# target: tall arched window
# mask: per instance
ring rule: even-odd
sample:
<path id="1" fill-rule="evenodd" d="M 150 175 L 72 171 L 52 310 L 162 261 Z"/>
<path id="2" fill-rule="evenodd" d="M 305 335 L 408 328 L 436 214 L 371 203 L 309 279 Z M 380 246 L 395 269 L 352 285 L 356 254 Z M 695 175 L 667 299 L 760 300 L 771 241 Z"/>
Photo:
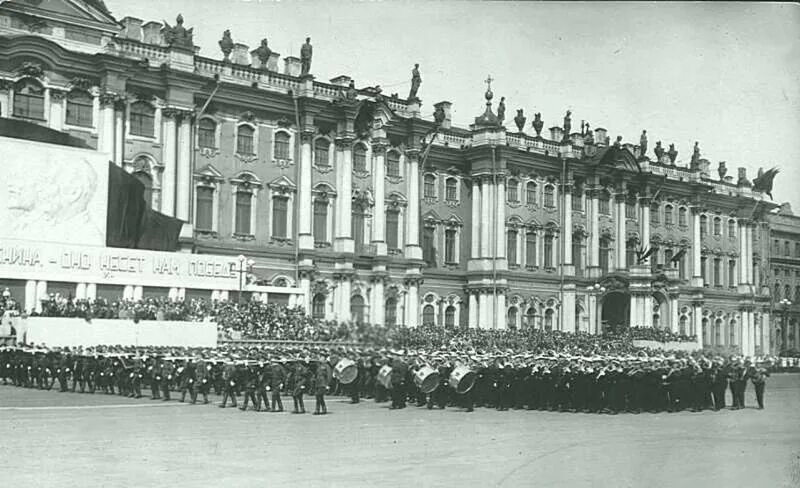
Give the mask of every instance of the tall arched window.
<path id="1" fill-rule="evenodd" d="M 388 151 L 386 158 L 386 175 L 390 177 L 400 177 L 400 157 L 398 153 L 394 151 Z"/>
<path id="2" fill-rule="evenodd" d="M 629 268 L 636 264 L 636 240 L 632 238 L 626 241 L 626 264 Z"/>
<path id="3" fill-rule="evenodd" d="M 512 329 L 517 329 L 517 324 L 518 310 L 515 306 L 508 309 L 507 316 L 507 328 Z"/>
<path id="4" fill-rule="evenodd" d="M 365 147 L 361 144 L 356 144 L 353 148 L 353 170 L 359 172 L 367 172 L 367 153 Z"/>
<path id="5" fill-rule="evenodd" d="M 536 193 L 537 186 L 535 182 L 529 181 L 526 185 L 526 205 L 536 205 L 537 191 Z"/>
<path id="6" fill-rule="evenodd" d="M 518 203 L 519 199 L 518 190 L 519 184 L 518 180 L 512 178 L 508 180 L 507 189 L 507 201 L 510 203 Z"/>
<path id="7" fill-rule="evenodd" d="M 571 200 L 571 206 L 572 210 L 577 211 L 583 211 L 583 204 L 582 191 L 577 188 L 573 190 Z"/>
<path id="8" fill-rule="evenodd" d="M 314 200 L 314 206 L 313 227 L 314 239 L 316 243 L 324 243 L 328 242 L 327 226 L 328 218 L 328 201 L 320 198 Z"/>
<path id="9" fill-rule="evenodd" d="M 324 294 L 318 293 L 314 295 L 312 306 L 312 318 L 321 320 L 325 318 L 325 306 L 326 298 Z"/>
<path id="10" fill-rule="evenodd" d="M 713 226 L 714 235 L 717 236 L 721 236 L 721 220 L 719 217 L 715 217 L 713 223 L 714 228 Z"/>
<path id="11" fill-rule="evenodd" d="M 326 168 L 330 166 L 329 154 L 330 148 L 330 142 L 326 139 L 322 138 L 318 138 L 315 142 L 314 149 L 314 160 L 316 166 L 322 168 Z"/>
<path id="12" fill-rule="evenodd" d="M 626 220 L 627 219 L 633 219 L 635 220 L 637 218 L 636 213 L 636 209 L 635 202 L 632 200 L 628 200 L 625 205 Z"/>
<path id="13" fill-rule="evenodd" d="M 544 189 L 544 208 L 555 208 L 555 199 L 554 194 L 555 188 L 551 185 L 546 185 Z"/>
<path id="14" fill-rule="evenodd" d="M 681 315 L 679 319 L 679 334 L 685 336 L 687 335 L 687 325 L 688 321 L 686 316 L 685 315 Z"/>
<path id="15" fill-rule="evenodd" d="M 449 202 L 457 202 L 458 200 L 457 186 L 458 182 L 455 178 L 448 178 L 446 181 L 446 200 Z"/>
<path id="16" fill-rule="evenodd" d="M 526 328 L 533 329 L 535 328 L 535 319 L 536 315 L 535 308 L 531 306 L 527 310 L 525 316 L 525 320 L 524 325 Z"/>
<path id="17" fill-rule="evenodd" d="M 363 297 L 359 295 L 354 295 L 356 296 L 351 297 L 350 304 L 350 312 L 352 320 L 358 323 L 363 323 L 364 319 L 364 315 L 365 303 Z"/>
<path id="18" fill-rule="evenodd" d="M 658 224 L 660 223 L 660 219 L 659 204 L 655 203 L 650 205 L 650 216 L 651 224 Z"/>
<path id="19" fill-rule="evenodd" d="M 445 327 L 449 329 L 455 328 L 455 314 L 456 310 L 455 306 L 451 305 L 446 308 L 445 313 Z"/>
<path id="20" fill-rule="evenodd" d="M 599 264 L 601 269 L 604 274 L 608 272 L 609 266 L 610 249 L 611 243 L 610 238 L 606 236 L 602 236 L 599 242 L 599 256 L 600 262 Z"/>
<path id="21" fill-rule="evenodd" d="M 701 237 L 705 237 L 707 235 L 708 227 L 708 219 L 706 215 L 701 215 L 700 220 L 700 231 Z"/>
<path id="22" fill-rule="evenodd" d="M 235 203 L 235 233 L 239 235 L 251 235 L 251 217 L 252 201 L 253 195 L 251 191 L 243 189 L 237 189 Z"/>
<path id="23" fill-rule="evenodd" d="M 237 144 L 236 153 L 244 155 L 254 155 L 254 129 L 248 125 L 239 125 L 237 132 Z"/>
<path id="24" fill-rule="evenodd" d="M 391 297 L 386 300 L 385 305 L 385 325 L 390 326 L 395 326 L 397 323 L 397 300 L 395 297 Z"/>
<path id="25" fill-rule="evenodd" d="M 208 186 L 198 186 L 196 189 L 196 218 L 195 225 L 198 230 L 204 230 L 209 231 L 213 230 L 214 196 L 215 188 Z"/>
<path id="26" fill-rule="evenodd" d="M 201 118 L 198 123 L 198 146 L 201 148 L 212 149 L 216 148 L 216 122 L 208 118 Z"/>
<path id="27" fill-rule="evenodd" d="M 22 79 L 14 85 L 13 116 L 43 120 L 44 118 L 44 89 L 40 83 L 30 79 Z"/>
<path id="28" fill-rule="evenodd" d="M 66 113 L 65 122 L 69 125 L 84 127 L 93 127 L 93 97 L 88 93 L 82 90 L 72 90 L 67 94 L 66 101 Z"/>
<path id="29" fill-rule="evenodd" d="M 399 217 L 400 215 L 398 210 L 389 208 L 386 212 L 386 241 L 388 249 L 399 249 Z"/>
<path id="30" fill-rule="evenodd" d="M 583 236 L 579 235 L 573 235 L 572 246 L 571 250 L 572 254 L 572 262 L 575 268 L 576 276 L 582 276 L 582 273 L 584 264 L 583 253 L 584 241 Z"/>
<path id="31" fill-rule="evenodd" d="M 286 160 L 291 159 L 290 135 L 283 131 L 275 132 L 274 149 L 274 158 L 277 159 Z"/>
<path id="32" fill-rule="evenodd" d="M 155 108 L 150 104 L 143 101 L 138 101 L 130 105 L 130 113 L 129 118 L 130 126 L 129 130 L 131 135 L 151 138 L 155 136 Z"/>
<path id="33" fill-rule="evenodd" d="M 423 197 L 432 199 L 435 198 L 435 184 L 436 180 L 435 176 L 427 173 L 424 177 Z"/>
<path id="34" fill-rule="evenodd" d="M 289 198 L 283 195 L 275 195 L 272 200 L 273 205 L 272 218 L 272 237 L 287 238 L 289 230 L 287 225 L 288 219 L 288 208 Z"/>
<path id="35" fill-rule="evenodd" d="M 736 223 L 734 220 L 730 219 L 729 221 L 728 219 L 728 235 L 729 239 L 733 239 L 732 240 L 736 238 Z"/>
<path id="36" fill-rule="evenodd" d="M 517 246 L 518 234 L 517 230 L 513 229 L 509 229 L 507 233 L 507 258 L 509 266 L 518 264 L 517 259 Z"/>
<path id="37" fill-rule="evenodd" d="M 553 235 L 548 233 L 544 238 L 544 265 L 545 269 L 553 267 Z"/>
<path id="38" fill-rule="evenodd" d="M 723 324 L 722 319 L 715 319 L 714 328 L 714 345 L 722 345 L 722 328 Z"/>
<path id="39" fill-rule="evenodd" d="M 598 209 L 600 214 L 606 215 L 610 215 L 610 196 L 607 191 L 602 191 L 599 196 L 598 203 Z"/>
<path id="40" fill-rule="evenodd" d="M 678 215 L 679 217 L 678 222 L 679 226 L 684 228 L 687 227 L 687 209 L 684 207 L 680 207 L 679 210 Z"/>
<path id="41" fill-rule="evenodd" d="M 529 230 L 526 232 L 525 251 L 526 255 L 525 256 L 526 262 L 525 260 L 526 267 L 532 267 L 537 266 L 537 257 L 536 253 L 537 249 L 537 241 L 536 232 L 533 230 Z"/>
<path id="42" fill-rule="evenodd" d="M 548 309 L 545 311 L 544 322 L 544 327 L 546 331 L 552 331 L 553 329 L 553 317 L 554 313 L 552 309 Z"/>
<path id="43" fill-rule="evenodd" d="M 729 345 L 733 346 L 736 345 L 736 332 L 737 322 L 735 319 L 731 319 L 729 323 Z"/>
<path id="44" fill-rule="evenodd" d="M 664 210 L 665 214 L 665 224 L 668 225 L 672 225 L 674 224 L 673 215 L 673 207 L 670 205 L 666 205 Z"/>
<path id="45" fill-rule="evenodd" d="M 435 310 L 433 305 L 428 304 L 423 307 L 423 315 L 422 319 L 423 325 L 435 325 Z"/>

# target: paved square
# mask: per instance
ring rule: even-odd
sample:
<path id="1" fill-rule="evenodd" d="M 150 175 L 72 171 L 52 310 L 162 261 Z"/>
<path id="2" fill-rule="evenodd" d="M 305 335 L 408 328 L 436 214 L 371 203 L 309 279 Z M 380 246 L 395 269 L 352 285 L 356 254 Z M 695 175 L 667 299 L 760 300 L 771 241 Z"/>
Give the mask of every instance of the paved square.
<path id="1" fill-rule="evenodd" d="M 0 456 L 4 465 L 3 486 L 102 487 L 197 486 L 361 486 L 468 487 L 476 486 L 539 487 L 686 487 L 690 486 L 759 487 L 800 487 L 800 374 L 774 375 L 767 384 L 766 410 L 663 414 L 619 415 L 579 414 L 530 411 L 498 412 L 481 408 L 470 414 L 453 409 L 429 411 L 412 407 L 396 412 L 370 401 L 352 406 L 343 398 L 329 399 L 330 416 L 260 413 L 110 396 L 49 392 L 0 386 Z M 750 385 L 746 401 L 752 406 L 755 398 Z"/>

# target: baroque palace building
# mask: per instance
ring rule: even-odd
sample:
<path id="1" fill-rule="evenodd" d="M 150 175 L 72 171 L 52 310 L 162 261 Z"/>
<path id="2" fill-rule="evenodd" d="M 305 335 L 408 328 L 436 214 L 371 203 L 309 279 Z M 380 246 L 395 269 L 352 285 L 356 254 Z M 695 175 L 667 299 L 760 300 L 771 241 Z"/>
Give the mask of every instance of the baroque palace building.
<path id="1" fill-rule="evenodd" d="M 416 97 L 385 96 L 377 87 L 357 88 L 347 75 L 324 82 L 301 72 L 301 60 L 232 43 L 223 60 L 201 56 L 187 29 L 127 17 L 117 22 L 98 1 L 63 0 L 45 3 L 10 1 L 0 6 L 0 108 L 2 116 L 33 121 L 81 138 L 142 180 L 153 208 L 185 221 L 181 242 L 184 252 L 247 256 L 254 261 L 250 276 L 253 283 L 299 287 L 305 291 L 304 305 L 315 317 L 392 324 L 495 328 L 526 327 L 598 333 L 608 324 L 662 327 L 697 336 L 704 344 L 734 346 L 751 353 L 775 347 L 773 300 L 761 288 L 767 282 L 772 205 L 754 188 L 742 167 L 736 177 L 728 176 L 723 162 L 712 177 L 709 163 L 696 152 L 689 167 L 676 165 L 676 152 L 658 147 L 646 155 L 645 138 L 638 145 L 611 141 L 604 128 L 571 130 L 571 116 L 543 133 L 539 113 L 529 129 L 521 112 L 512 131 L 492 108 L 493 93 L 486 91 L 486 108 L 467 129 L 450 125 L 450 102 L 435 103 L 435 120 Z M 797 283 L 796 270 L 792 276 L 775 275 L 775 287 Z M 798 222 L 780 222 L 781 232 L 797 236 Z M 786 270 L 799 264 L 794 250 L 784 258 Z"/>

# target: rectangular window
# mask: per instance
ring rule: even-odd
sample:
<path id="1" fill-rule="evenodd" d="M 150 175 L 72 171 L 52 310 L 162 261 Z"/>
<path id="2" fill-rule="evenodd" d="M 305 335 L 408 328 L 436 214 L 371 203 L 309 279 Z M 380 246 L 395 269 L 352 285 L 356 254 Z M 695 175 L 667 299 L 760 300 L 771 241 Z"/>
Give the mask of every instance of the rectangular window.
<path id="1" fill-rule="evenodd" d="M 636 208 L 635 204 L 631 202 L 627 202 L 625 208 L 626 214 L 626 218 L 629 219 L 636 219 Z"/>
<path id="2" fill-rule="evenodd" d="M 537 241 L 535 232 L 526 232 L 526 266 L 531 267 L 536 266 L 536 251 Z"/>
<path id="3" fill-rule="evenodd" d="M 664 251 L 664 266 L 667 267 L 672 268 L 672 263 L 669 261 L 671 261 L 673 256 L 673 252 L 672 249 L 668 249 Z"/>
<path id="4" fill-rule="evenodd" d="M 198 144 L 200 148 L 214 149 L 216 146 L 216 124 L 212 121 L 208 119 L 201 119 L 198 124 Z"/>
<path id="5" fill-rule="evenodd" d="M 454 179 L 448 179 L 446 183 L 446 200 L 450 202 L 455 202 L 458 200 L 457 195 L 457 181 Z"/>
<path id="6" fill-rule="evenodd" d="M 650 216 L 651 224 L 658 224 L 660 221 L 660 216 L 659 207 L 657 206 L 651 206 L 650 209 Z"/>
<path id="7" fill-rule="evenodd" d="M 275 159 L 281 159 L 285 160 L 291 158 L 290 141 L 290 136 L 283 132 L 277 132 L 275 135 L 275 142 L 274 147 L 275 155 Z"/>
<path id="8" fill-rule="evenodd" d="M 423 196 L 425 198 L 435 198 L 435 184 L 436 180 L 434 176 L 430 175 L 426 175 L 424 179 Z"/>
<path id="9" fill-rule="evenodd" d="M 553 258 L 552 254 L 553 248 L 553 237 L 549 235 L 545 236 L 544 249 L 544 264 L 545 268 L 553 268 Z"/>
<path id="10" fill-rule="evenodd" d="M 572 203 L 572 210 L 578 211 L 582 211 L 583 210 L 582 203 L 583 203 L 582 196 L 580 192 L 573 192 L 572 195 L 571 199 Z"/>
<path id="11" fill-rule="evenodd" d="M 400 162 L 399 157 L 396 153 L 392 152 L 387 155 L 386 162 L 386 172 L 387 176 L 396 178 L 400 176 Z"/>
<path id="12" fill-rule="evenodd" d="M 733 260 L 729 260 L 728 267 L 728 282 L 730 287 L 735 287 L 737 278 L 736 275 L 736 262 Z"/>
<path id="13" fill-rule="evenodd" d="M 236 212 L 235 233 L 242 235 L 251 235 L 251 230 L 250 224 L 251 222 L 251 206 L 252 194 L 248 192 L 243 192 L 241 191 L 236 193 Z"/>
<path id="14" fill-rule="evenodd" d="M 598 203 L 598 207 L 599 213 L 605 215 L 609 215 L 610 213 L 610 202 L 608 198 L 609 197 L 601 197 Z"/>
<path id="15" fill-rule="evenodd" d="M 131 103 L 129 116 L 130 126 L 130 135 L 153 138 L 155 133 L 155 112 L 151 105 L 144 102 Z"/>
<path id="16" fill-rule="evenodd" d="M 253 144 L 254 134 L 254 130 L 247 126 L 241 126 L 238 128 L 237 141 L 237 148 L 236 150 L 238 154 L 246 155 L 250 155 L 254 154 L 254 148 Z"/>
<path id="17" fill-rule="evenodd" d="M 313 229 L 315 242 L 320 243 L 328 242 L 327 229 L 328 207 L 328 202 L 318 200 L 314 202 L 314 224 Z"/>
<path id="18" fill-rule="evenodd" d="M 635 245 L 634 241 L 628 241 L 626 244 L 626 264 L 628 268 L 636 264 Z"/>
<path id="19" fill-rule="evenodd" d="M 351 224 L 351 228 L 352 236 L 354 240 L 354 245 L 358 248 L 364 245 L 364 214 L 359 211 L 357 211 L 352 214 Z"/>
<path id="20" fill-rule="evenodd" d="M 435 229 L 426 226 L 423 230 L 423 237 L 422 241 L 423 247 L 423 260 L 430 266 L 435 266 L 435 249 L 434 245 L 435 233 Z"/>
<path id="21" fill-rule="evenodd" d="M 572 258 L 576 273 L 577 276 L 582 276 L 583 262 L 582 253 L 583 247 L 581 241 L 577 239 L 573 239 L 572 246 Z"/>
<path id="22" fill-rule="evenodd" d="M 714 261 L 714 267 L 713 271 L 714 275 L 714 285 L 717 286 L 722 286 L 721 275 L 721 261 L 719 258 L 715 258 Z"/>
<path id="23" fill-rule="evenodd" d="M 31 83 L 21 87 L 18 83 L 14 96 L 13 105 L 13 112 L 14 116 L 43 120 L 44 118 L 44 90 Z"/>
<path id="24" fill-rule="evenodd" d="M 507 234 L 507 257 L 509 265 L 517 265 L 517 237 L 518 235 L 516 231 L 510 230 Z"/>
<path id="25" fill-rule="evenodd" d="M 286 238 L 287 236 L 288 197 L 275 197 L 273 200 L 273 211 L 272 215 L 273 219 L 273 230 L 272 237 Z"/>
<path id="26" fill-rule="evenodd" d="M 66 123 L 69 125 L 84 127 L 92 127 L 93 123 L 93 100 L 91 96 L 85 93 L 77 92 L 73 92 L 67 95 L 66 110 Z"/>
<path id="27" fill-rule="evenodd" d="M 519 201 L 518 192 L 518 185 L 514 180 L 509 182 L 508 190 L 507 201 L 512 203 L 516 203 Z"/>
<path id="28" fill-rule="evenodd" d="M 398 243 L 399 217 L 399 212 L 391 210 L 386 212 L 386 241 L 388 249 L 399 249 Z"/>
<path id="29" fill-rule="evenodd" d="M 208 231 L 212 230 L 213 220 L 213 199 L 214 189 L 209 187 L 198 187 L 196 193 L 197 204 L 196 211 L 196 220 L 195 225 L 198 230 L 204 230 Z"/>
<path id="30" fill-rule="evenodd" d="M 552 186 L 546 186 L 544 196 L 544 206 L 547 208 L 555 208 L 554 190 Z"/>
<path id="31" fill-rule="evenodd" d="M 683 254 L 682 254 L 678 263 L 679 273 L 679 277 L 682 279 L 687 279 L 686 272 L 686 253 L 685 253 Z"/>
<path id="32" fill-rule="evenodd" d="M 456 263 L 456 230 L 452 229 L 447 229 L 445 232 L 445 263 Z"/>
<path id="33" fill-rule="evenodd" d="M 708 284 L 707 279 L 707 258 L 705 257 L 701 257 L 701 275 L 704 286 Z"/>

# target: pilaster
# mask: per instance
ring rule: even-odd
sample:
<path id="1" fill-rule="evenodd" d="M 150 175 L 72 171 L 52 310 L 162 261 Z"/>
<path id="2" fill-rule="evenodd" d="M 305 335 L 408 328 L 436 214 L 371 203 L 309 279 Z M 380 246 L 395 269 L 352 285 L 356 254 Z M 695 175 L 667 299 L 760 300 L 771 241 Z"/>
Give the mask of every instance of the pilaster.
<path id="1" fill-rule="evenodd" d="M 298 243 L 299 249 L 310 250 L 314 248 L 314 239 L 312 233 L 312 147 L 314 133 L 308 129 L 300 132 L 300 163 L 298 168 L 299 172 L 298 205 Z"/>
<path id="2" fill-rule="evenodd" d="M 372 243 L 375 247 L 377 256 L 387 256 L 387 245 L 385 241 L 385 219 L 386 215 L 385 210 L 385 166 L 386 150 L 388 145 L 388 141 L 382 138 L 374 139 L 372 146 L 372 154 L 375 162 L 373 171 L 374 179 L 373 183 L 374 193 L 374 202 L 372 235 Z"/>

